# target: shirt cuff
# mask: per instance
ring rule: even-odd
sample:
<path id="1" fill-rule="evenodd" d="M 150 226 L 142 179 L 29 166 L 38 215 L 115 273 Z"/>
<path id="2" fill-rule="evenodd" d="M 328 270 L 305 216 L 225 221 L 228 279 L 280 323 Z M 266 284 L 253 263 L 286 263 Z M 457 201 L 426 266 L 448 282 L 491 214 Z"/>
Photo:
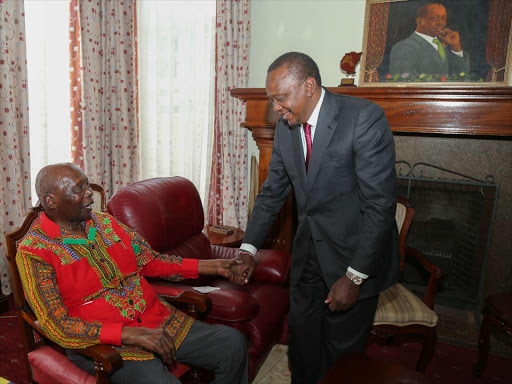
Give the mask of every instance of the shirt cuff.
<path id="1" fill-rule="evenodd" d="M 121 338 L 123 323 L 103 323 L 100 332 L 100 344 L 106 344 L 118 346 L 121 346 Z"/>
<path id="2" fill-rule="evenodd" d="M 246 243 L 242 243 L 240 247 L 240 250 L 246 251 L 252 254 L 252 256 L 255 256 L 256 252 L 257 254 L 257 250 L 253 245 Z"/>
<path id="3" fill-rule="evenodd" d="M 363 273 L 357 271 L 350 267 L 349 266 L 347 270 L 351 272 L 357 276 L 362 277 L 360 278 L 366 279 L 370 276 Z"/>
<path id="4" fill-rule="evenodd" d="M 456 52 L 452 50 L 452 54 L 453 53 L 458 56 L 461 57 L 463 57 L 463 50 L 462 50 L 458 52 Z"/>
<path id="5" fill-rule="evenodd" d="M 198 265 L 199 259 L 191 259 L 183 258 L 182 261 L 179 273 L 183 278 L 197 278 L 199 277 L 198 270 Z"/>

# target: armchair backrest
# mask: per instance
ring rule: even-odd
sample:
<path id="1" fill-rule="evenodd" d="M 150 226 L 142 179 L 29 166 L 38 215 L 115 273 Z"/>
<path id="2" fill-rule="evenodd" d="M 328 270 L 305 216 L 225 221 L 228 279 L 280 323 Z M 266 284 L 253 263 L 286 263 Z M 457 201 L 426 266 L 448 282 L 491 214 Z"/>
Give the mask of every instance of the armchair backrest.
<path id="1" fill-rule="evenodd" d="M 397 203 L 396 215 L 395 217 L 399 233 L 399 249 L 401 260 L 400 268 L 403 270 L 405 261 L 405 250 L 406 240 L 412 221 L 414 213 L 414 209 L 408 199 L 399 195 Z"/>
<path id="2" fill-rule="evenodd" d="M 211 254 L 211 246 L 206 236 L 202 233 L 204 226 L 204 216 L 202 204 L 196 188 L 192 182 L 182 177 L 175 176 L 149 179 L 134 183 L 126 186 L 117 191 L 109 200 L 107 206 L 108 212 L 120 221 L 135 230 L 147 240 L 153 249 L 161 253 L 168 253 L 191 258 L 208 258 Z"/>
<path id="3" fill-rule="evenodd" d="M 34 222 L 43 210 L 40 204 L 39 204 L 30 210 L 19 229 L 14 232 L 5 235 L 7 250 L 7 257 L 9 265 L 11 284 L 14 297 L 15 305 L 18 311 L 18 316 L 23 316 L 25 321 L 20 321 L 18 325 L 22 326 L 22 341 L 24 344 L 27 352 L 34 349 L 35 341 L 32 329 L 26 322 L 32 323 L 36 320 L 32 312 L 25 297 L 16 261 L 16 255 L 19 242 L 29 230 Z"/>
<path id="4" fill-rule="evenodd" d="M 106 212 L 106 197 L 105 192 L 102 186 L 94 183 L 90 183 L 90 186 L 93 191 L 93 197 L 94 201 L 93 205 L 93 209 L 97 211 Z"/>

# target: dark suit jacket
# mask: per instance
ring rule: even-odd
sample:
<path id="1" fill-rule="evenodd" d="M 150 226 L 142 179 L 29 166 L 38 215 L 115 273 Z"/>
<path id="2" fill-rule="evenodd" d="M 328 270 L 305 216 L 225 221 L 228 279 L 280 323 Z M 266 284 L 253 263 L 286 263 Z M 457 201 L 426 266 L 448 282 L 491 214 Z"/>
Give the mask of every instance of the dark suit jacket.
<path id="1" fill-rule="evenodd" d="M 334 94 L 326 90 L 315 133 L 309 169 L 306 174 L 304 155 L 298 127 L 289 127 L 284 119 L 278 121 L 275 131 L 273 151 L 267 178 L 257 199 L 248 225 L 244 242 L 259 248 L 265 239 L 272 224 L 293 185 L 298 214 L 298 229 L 294 240 L 291 271 L 291 285 L 296 284 L 300 278 L 307 256 L 307 241 L 314 241 L 324 279 L 329 288 L 344 274 L 349 266 L 371 276 L 360 289 L 359 299 L 375 295 L 395 282 L 399 273 L 398 235 L 395 223 L 396 200 L 397 202 L 394 140 L 383 111 L 379 106 L 367 100 Z"/>
<path id="2" fill-rule="evenodd" d="M 449 47 L 445 47 L 446 61 L 443 61 L 437 50 L 429 43 L 425 39 L 414 32 L 407 38 L 395 44 L 391 50 L 390 59 L 390 74 L 398 74 L 408 73 L 412 76 L 416 76 L 422 74 L 436 74 L 441 75 L 466 73 L 469 74 L 469 57 L 465 51 L 462 58 L 453 53 Z"/>

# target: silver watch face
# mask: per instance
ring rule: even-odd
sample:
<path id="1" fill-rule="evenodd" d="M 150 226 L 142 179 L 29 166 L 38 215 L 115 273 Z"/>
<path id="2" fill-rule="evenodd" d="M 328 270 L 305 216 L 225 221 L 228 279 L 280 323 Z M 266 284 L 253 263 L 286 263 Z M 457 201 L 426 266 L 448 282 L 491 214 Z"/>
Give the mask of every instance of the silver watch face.
<path id="1" fill-rule="evenodd" d="M 362 277 L 358 276 L 353 273 L 349 271 L 347 271 L 347 275 L 353 283 L 357 285 L 361 285 L 363 281 Z"/>

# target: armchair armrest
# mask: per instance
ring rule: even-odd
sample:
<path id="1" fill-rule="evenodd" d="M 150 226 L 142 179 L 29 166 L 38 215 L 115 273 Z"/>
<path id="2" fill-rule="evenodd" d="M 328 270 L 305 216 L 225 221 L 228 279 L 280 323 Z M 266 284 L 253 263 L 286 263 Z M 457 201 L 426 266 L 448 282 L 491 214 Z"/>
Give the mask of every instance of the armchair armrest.
<path id="1" fill-rule="evenodd" d="M 257 264 L 253 276 L 253 280 L 259 282 L 279 284 L 287 283 L 291 259 L 289 254 L 281 251 L 264 249 L 258 251 L 255 257 Z"/>
<path id="2" fill-rule="evenodd" d="M 195 291 L 183 289 L 178 287 L 173 287 L 167 284 L 157 282 L 152 284 L 157 291 L 158 295 L 169 303 L 174 305 L 179 304 L 185 304 L 187 308 L 187 313 L 196 319 L 200 313 L 205 313 L 210 311 L 212 306 L 212 300 L 206 295 Z"/>
<path id="3" fill-rule="evenodd" d="M 423 301 L 429 308 L 433 310 L 435 301 L 435 296 L 437 292 L 437 288 L 438 280 L 442 278 L 443 274 L 440 268 L 435 265 L 426 258 L 423 253 L 413 248 L 406 246 L 405 251 L 405 257 L 414 257 L 430 274 L 429 280 L 425 291 Z"/>
<path id="4" fill-rule="evenodd" d="M 123 365 L 122 359 L 120 355 L 116 350 L 109 346 L 104 344 L 97 344 L 81 349 L 73 349 L 73 351 L 93 359 L 96 366 L 96 374 L 99 379 L 98 383 L 104 381 L 101 380 L 109 380 L 105 382 L 110 382 L 108 376 L 112 374 L 122 367 Z M 36 317 L 30 309 L 26 308 L 19 312 L 24 321 L 30 325 L 38 334 L 49 340 L 50 339 L 39 325 Z"/>

